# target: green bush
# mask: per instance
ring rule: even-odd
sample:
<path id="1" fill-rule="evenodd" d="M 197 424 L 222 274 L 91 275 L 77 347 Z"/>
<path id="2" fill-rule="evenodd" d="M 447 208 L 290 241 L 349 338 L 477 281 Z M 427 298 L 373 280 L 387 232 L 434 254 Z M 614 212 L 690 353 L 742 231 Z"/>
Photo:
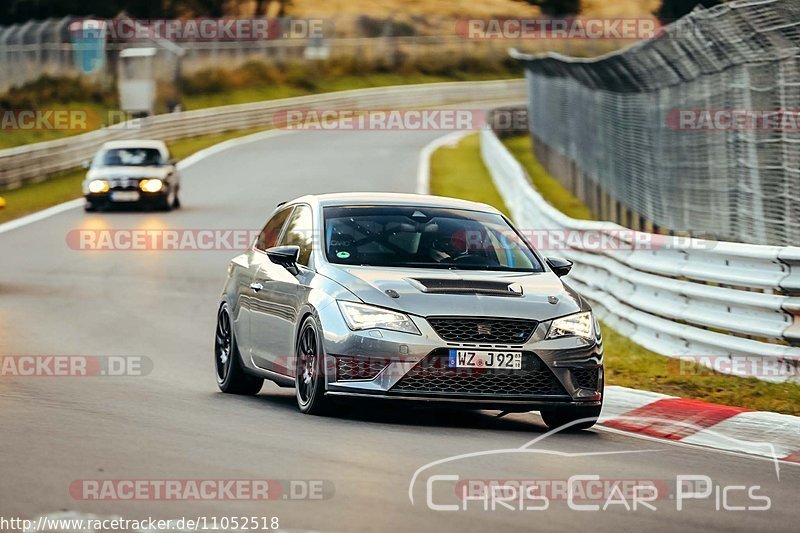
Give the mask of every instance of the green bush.
<path id="1" fill-rule="evenodd" d="M 213 67 L 197 71 L 182 78 L 182 90 L 186 96 L 218 95 L 233 90 L 283 86 L 306 92 L 315 92 L 327 82 L 334 82 L 341 78 L 367 76 L 377 74 L 391 74 L 412 78 L 420 75 L 460 80 L 482 75 L 502 77 L 522 73 L 519 65 L 508 57 L 467 56 L 456 52 L 449 53 L 413 55 L 407 50 L 399 48 L 387 54 L 380 53 L 369 59 L 362 55 L 341 56 L 322 61 L 292 61 L 284 63 L 249 61 L 234 68 Z M 55 103 L 90 102 L 109 108 L 117 107 L 117 97 L 115 88 L 91 83 L 87 79 L 78 77 L 56 77 L 44 76 L 0 96 L 0 109 L 37 108 Z M 161 94 L 167 89 L 160 87 Z"/>
<path id="2" fill-rule="evenodd" d="M 48 75 L 43 75 L 37 79 L 17 87 L 12 88 L 5 94 L 0 97 L 0 109 L 25 109 L 36 108 L 42 105 L 57 103 L 63 104 L 80 101 L 106 105 L 113 105 L 117 99 L 114 90 L 78 77 L 56 77 Z"/>

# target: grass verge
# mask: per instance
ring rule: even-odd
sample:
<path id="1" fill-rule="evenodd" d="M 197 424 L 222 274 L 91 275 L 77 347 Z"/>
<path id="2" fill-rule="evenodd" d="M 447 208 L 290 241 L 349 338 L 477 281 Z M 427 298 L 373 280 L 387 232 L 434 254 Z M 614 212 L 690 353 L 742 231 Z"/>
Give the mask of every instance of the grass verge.
<path id="1" fill-rule="evenodd" d="M 83 168 L 77 168 L 53 176 L 42 182 L 24 185 L 19 188 L 2 192 L 0 194 L 6 201 L 6 207 L 0 210 L 0 223 L 8 221 L 82 196 L 81 184 L 86 172 Z M 178 140 L 168 143 L 171 152 L 175 158 L 182 159 L 202 149 L 230 139 L 243 136 L 260 131 L 259 129 L 233 131 Z"/>
<path id="2" fill-rule="evenodd" d="M 800 415 L 800 385 L 789 383 L 771 383 L 752 378 L 743 378 L 717 373 L 692 363 L 681 362 L 646 349 L 608 326 L 603 324 L 606 383 L 740 407 L 796 415 Z M 466 137 L 455 147 L 443 147 L 434 153 L 431 160 L 431 193 L 439 195 L 450 196 L 487 203 L 508 214 L 508 211 L 480 157 L 478 134 Z M 551 193 L 555 192 L 555 198 L 563 198 L 566 191 L 556 182 L 557 187 L 551 184 L 546 190 L 540 190 L 548 201 L 556 205 Z M 530 153 L 528 138 L 523 137 L 521 141 L 512 139 L 519 151 L 524 144 Z M 531 154 L 526 169 L 532 163 L 538 166 Z"/>
<path id="3" fill-rule="evenodd" d="M 548 174 L 544 168 L 536 159 L 531 148 L 530 136 L 520 135 L 503 139 L 504 144 L 526 170 L 534 186 L 546 200 L 560 211 L 573 218 L 588 220 L 592 219 L 589 208 L 562 186 L 558 180 Z"/>

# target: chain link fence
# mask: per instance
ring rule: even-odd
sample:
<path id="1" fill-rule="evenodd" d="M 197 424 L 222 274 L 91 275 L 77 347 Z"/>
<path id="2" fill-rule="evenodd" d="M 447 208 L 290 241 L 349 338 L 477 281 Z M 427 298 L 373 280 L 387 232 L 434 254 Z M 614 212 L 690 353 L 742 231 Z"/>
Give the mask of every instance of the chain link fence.
<path id="1" fill-rule="evenodd" d="M 634 227 L 647 225 L 632 222 L 646 220 L 651 227 L 747 243 L 786 245 L 800 243 L 800 1 L 796 0 L 733 1 L 707 10 L 698 10 L 665 28 L 656 37 L 595 59 L 572 58 L 553 53 L 541 56 L 511 53 L 525 63 L 529 94 L 529 121 L 535 149 L 541 162 L 599 214 Z"/>

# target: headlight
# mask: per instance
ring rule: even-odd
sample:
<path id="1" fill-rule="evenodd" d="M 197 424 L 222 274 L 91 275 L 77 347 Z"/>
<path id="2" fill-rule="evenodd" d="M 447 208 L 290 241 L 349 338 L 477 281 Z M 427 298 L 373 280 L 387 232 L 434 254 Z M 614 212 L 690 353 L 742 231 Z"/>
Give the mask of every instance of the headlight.
<path id="1" fill-rule="evenodd" d="M 92 193 L 101 193 L 109 191 L 109 183 L 105 180 L 92 180 L 88 186 L 88 190 Z"/>
<path id="2" fill-rule="evenodd" d="M 145 179 L 140 181 L 139 186 L 144 192 L 154 193 L 162 190 L 163 186 L 163 182 L 158 179 Z"/>
<path id="3" fill-rule="evenodd" d="M 546 339 L 550 339 L 567 336 L 576 336 L 589 339 L 592 338 L 593 320 L 591 312 L 583 312 L 556 319 L 552 322 Z"/>
<path id="4" fill-rule="evenodd" d="M 362 330 L 375 328 L 405 332 L 420 335 L 419 331 L 409 317 L 405 314 L 374 306 L 343 301 L 339 301 L 338 304 L 344 318 L 348 326 L 352 330 Z"/>

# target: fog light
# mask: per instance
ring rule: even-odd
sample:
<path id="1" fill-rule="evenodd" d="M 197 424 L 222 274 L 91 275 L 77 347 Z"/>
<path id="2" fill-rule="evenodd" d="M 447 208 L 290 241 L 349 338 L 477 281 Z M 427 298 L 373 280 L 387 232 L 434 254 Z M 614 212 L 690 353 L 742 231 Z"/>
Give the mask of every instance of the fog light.
<path id="1" fill-rule="evenodd" d="M 101 193 L 109 191 L 109 183 L 105 180 L 94 180 L 89 183 L 88 188 L 91 193 Z"/>
<path id="2" fill-rule="evenodd" d="M 140 182 L 139 186 L 144 192 L 153 193 L 161 191 L 163 188 L 163 182 L 158 179 L 145 179 Z"/>

